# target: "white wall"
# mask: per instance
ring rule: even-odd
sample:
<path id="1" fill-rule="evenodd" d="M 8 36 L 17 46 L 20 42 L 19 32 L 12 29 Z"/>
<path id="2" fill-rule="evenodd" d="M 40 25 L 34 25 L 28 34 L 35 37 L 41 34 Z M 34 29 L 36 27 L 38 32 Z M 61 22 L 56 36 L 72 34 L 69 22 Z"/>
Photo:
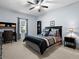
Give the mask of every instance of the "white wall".
<path id="1" fill-rule="evenodd" d="M 39 16 L 39 20 L 43 21 L 42 22 L 42 29 L 47 26 L 50 26 L 50 21 L 54 19 L 55 19 L 55 24 L 59 26 L 63 26 L 63 37 L 68 34 L 68 28 L 73 27 L 74 27 L 78 35 L 79 36 L 78 32 L 79 34 L 79 2 L 77 3 L 76 3 L 72 5 L 67 6 L 53 11 L 54 10 L 52 10 L 43 16 Z M 77 42 L 79 45 L 79 40 Z"/>
<path id="2" fill-rule="evenodd" d="M 0 8 L 0 22 L 12 22 L 17 23 L 17 17 L 24 18 L 24 19 L 28 19 L 28 34 L 31 35 L 36 35 L 36 19 L 38 18 L 34 17 L 36 16 L 30 15 L 19 13 L 5 9 Z"/>

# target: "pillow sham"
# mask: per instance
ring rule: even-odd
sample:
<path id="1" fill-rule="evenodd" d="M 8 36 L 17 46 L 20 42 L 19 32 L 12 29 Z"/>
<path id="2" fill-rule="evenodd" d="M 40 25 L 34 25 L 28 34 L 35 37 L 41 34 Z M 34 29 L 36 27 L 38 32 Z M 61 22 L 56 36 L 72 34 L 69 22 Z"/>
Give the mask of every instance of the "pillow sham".
<path id="1" fill-rule="evenodd" d="M 56 35 L 56 31 L 58 30 L 52 29 L 49 34 L 49 36 L 55 36 Z"/>

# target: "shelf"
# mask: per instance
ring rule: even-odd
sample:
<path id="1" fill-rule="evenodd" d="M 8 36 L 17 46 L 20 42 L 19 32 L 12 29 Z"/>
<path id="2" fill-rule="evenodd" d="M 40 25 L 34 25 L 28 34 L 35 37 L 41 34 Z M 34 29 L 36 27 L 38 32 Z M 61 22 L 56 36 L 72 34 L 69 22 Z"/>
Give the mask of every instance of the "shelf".
<path id="1" fill-rule="evenodd" d="M 5 24 L 0 24 L 0 27 L 5 27 Z"/>
<path id="2" fill-rule="evenodd" d="M 10 26 L 14 28 L 17 26 L 15 25 Z"/>
<path id="3" fill-rule="evenodd" d="M 10 23 L 4 22 L 0 22 L 0 29 L 4 29 L 9 28 L 9 29 L 12 28 L 16 28 L 16 23 Z"/>

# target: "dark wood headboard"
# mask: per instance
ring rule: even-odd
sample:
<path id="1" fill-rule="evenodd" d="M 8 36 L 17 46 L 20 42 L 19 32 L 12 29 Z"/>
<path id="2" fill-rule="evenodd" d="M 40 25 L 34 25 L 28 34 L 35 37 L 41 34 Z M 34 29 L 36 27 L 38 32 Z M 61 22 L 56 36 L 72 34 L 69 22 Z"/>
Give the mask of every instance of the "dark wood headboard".
<path id="1" fill-rule="evenodd" d="M 62 26 L 54 26 L 52 27 L 48 26 L 50 27 L 45 27 L 45 29 L 59 29 L 59 32 L 62 39 Z"/>

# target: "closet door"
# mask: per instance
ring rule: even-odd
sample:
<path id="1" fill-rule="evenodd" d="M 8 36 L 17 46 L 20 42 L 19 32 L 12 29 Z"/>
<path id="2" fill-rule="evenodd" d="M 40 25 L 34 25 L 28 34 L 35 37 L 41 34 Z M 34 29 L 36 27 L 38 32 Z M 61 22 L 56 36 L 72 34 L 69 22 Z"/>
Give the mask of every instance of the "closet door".
<path id="1" fill-rule="evenodd" d="M 37 35 L 40 34 L 41 34 L 41 21 L 37 21 Z"/>

